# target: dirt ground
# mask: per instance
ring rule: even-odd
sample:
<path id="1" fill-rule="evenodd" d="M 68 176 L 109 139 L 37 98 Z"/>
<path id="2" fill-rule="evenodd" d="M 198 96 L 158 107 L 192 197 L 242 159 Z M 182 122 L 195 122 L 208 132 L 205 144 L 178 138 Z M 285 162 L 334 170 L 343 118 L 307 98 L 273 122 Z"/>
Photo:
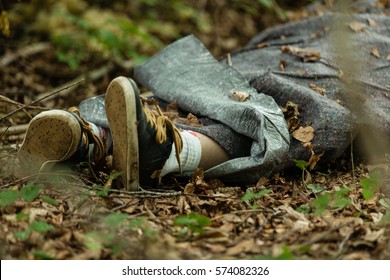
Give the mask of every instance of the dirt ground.
<path id="1" fill-rule="evenodd" d="M 64 109 L 77 104 L 83 99 L 103 93 L 110 80 L 119 75 L 131 76 L 133 62 L 119 59 L 85 57 L 75 69 L 65 62 L 58 59 L 58 46 L 44 36 L 19 33 L 9 38 L 1 36 L 0 66 L 0 259 L 390 259 L 390 201 L 388 196 L 390 192 L 389 171 L 390 155 L 385 155 L 375 164 L 369 164 L 360 158 L 351 161 L 350 150 L 339 161 L 313 170 L 302 170 L 298 166 L 269 178 L 262 178 L 255 185 L 227 185 L 218 180 L 204 180 L 202 170 L 197 170 L 190 179 L 182 180 L 167 179 L 161 188 L 147 192 L 129 192 L 115 188 L 115 174 L 110 168 L 109 159 L 106 167 L 98 169 L 92 165 L 70 166 L 67 171 L 56 170 L 49 174 L 18 179 L 13 176 L 13 161 L 30 119 L 39 112 L 55 108 Z M 269 15 L 264 16 L 261 26 L 256 26 L 255 15 L 246 19 L 253 30 L 244 36 L 238 36 L 240 30 L 231 29 L 208 31 L 196 30 L 215 55 L 221 56 L 242 46 L 261 28 L 285 21 L 309 16 L 314 12 L 301 8 L 287 11 L 287 19 L 274 19 Z M 221 8 L 220 17 L 228 15 L 234 20 L 240 14 Z M 213 39 L 216 31 L 219 35 L 218 44 Z"/>

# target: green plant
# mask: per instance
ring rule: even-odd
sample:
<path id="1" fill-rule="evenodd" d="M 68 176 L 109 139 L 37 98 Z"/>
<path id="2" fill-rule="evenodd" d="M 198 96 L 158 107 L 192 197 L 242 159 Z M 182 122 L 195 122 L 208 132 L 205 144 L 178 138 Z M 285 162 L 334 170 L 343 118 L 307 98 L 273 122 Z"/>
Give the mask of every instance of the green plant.
<path id="1" fill-rule="evenodd" d="M 0 207 L 4 207 L 13 204 L 20 196 L 24 201 L 28 202 L 31 202 L 38 198 L 40 195 L 42 188 L 43 190 L 43 185 L 39 184 L 31 183 L 29 183 L 20 190 L 21 191 L 15 190 L 0 190 Z"/>
<path id="2" fill-rule="evenodd" d="M 328 209 L 332 209 L 334 210 L 343 208 L 351 204 L 351 200 L 348 196 L 350 192 L 349 188 L 344 187 L 332 193 L 327 193 L 320 195 L 311 203 L 311 207 L 315 209 L 316 210 L 312 213 L 315 215 L 319 215 L 323 212 Z"/>
<path id="3" fill-rule="evenodd" d="M 272 193 L 272 190 L 268 189 L 265 189 L 258 192 L 248 191 L 247 191 L 243 197 L 242 196 L 242 201 L 248 205 L 250 205 L 252 209 L 257 209 L 259 206 L 256 204 L 255 203 L 256 200 L 262 197 L 267 194 Z"/>
<path id="4" fill-rule="evenodd" d="M 298 167 L 302 172 L 301 177 L 302 183 L 305 187 L 306 186 L 305 173 L 308 172 L 307 169 L 308 165 L 309 167 L 309 162 L 302 160 L 295 160 L 295 159 L 293 160 L 297 168 Z"/>
<path id="5" fill-rule="evenodd" d="M 174 221 L 174 225 L 179 226 L 183 226 L 185 227 L 192 232 L 196 232 L 202 235 L 205 231 L 205 227 L 211 225 L 211 221 L 208 217 L 192 212 L 185 216 L 184 215 L 177 217 Z"/>
<path id="6" fill-rule="evenodd" d="M 15 232 L 14 235 L 17 239 L 24 240 L 26 240 L 31 233 L 32 232 L 34 231 L 39 233 L 43 235 L 50 231 L 54 230 L 56 228 L 55 227 L 43 221 L 37 220 L 39 221 L 31 221 L 33 222 L 29 223 L 29 227 L 24 230 L 20 232 Z"/>
<path id="7" fill-rule="evenodd" d="M 362 187 L 362 194 L 365 200 L 370 200 L 379 189 L 380 189 L 381 185 L 381 176 L 380 172 L 373 172 L 369 174 L 369 176 L 360 180 L 360 184 Z"/>

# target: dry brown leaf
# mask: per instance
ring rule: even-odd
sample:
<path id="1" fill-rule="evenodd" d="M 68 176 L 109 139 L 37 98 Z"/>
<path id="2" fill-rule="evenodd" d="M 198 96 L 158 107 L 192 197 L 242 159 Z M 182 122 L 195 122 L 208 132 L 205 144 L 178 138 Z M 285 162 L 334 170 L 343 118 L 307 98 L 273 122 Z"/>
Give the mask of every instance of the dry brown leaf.
<path id="1" fill-rule="evenodd" d="M 312 149 L 311 150 L 311 156 L 309 160 L 309 166 L 310 170 L 313 170 L 316 165 L 321 158 L 324 154 L 324 152 L 321 152 L 323 153 L 317 155 L 317 153 L 316 155 Z"/>
<path id="2" fill-rule="evenodd" d="M 318 93 L 322 95 L 325 95 L 326 93 L 326 89 L 322 87 L 318 86 L 314 83 L 310 83 L 309 86 L 312 89 Z"/>
<path id="3" fill-rule="evenodd" d="M 303 221 L 305 222 L 309 222 L 308 220 L 303 213 L 298 212 L 294 210 L 291 206 L 287 205 L 281 205 L 280 207 L 279 205 L 279 209 L 284 211 L 291 217 L 297 220 Z"/>
<path id="4" fill-rule="evenodd" d="M 230 256 L 237 255 L 237 254 L 251 251 L 255 244 L 253 239 L 247 239 L 240 242 L 234 246 L 229 248 L 226 252 L 226 254 Z"/>
<path id="5" fill-rule="evenodd" d="M 390 53 L 386 58 L 387 61 L 390 61 Z"/>
<path id="6" fill-rule="evenodd" d="M 291 133 L 299 127 L 299 108 L 298 104 L 294 103 L 295 102 L 288 101 L 286 104 L 286 106 L 281 108 L 281 109 L 284 114 L 284 118 L 286 119 L 290 133 Z"/>
<path id="7" fill-rule="evenodd" d="M 382 237 L 385 231 L 385 229 L 383 228 L 376 231 L 372 231 L 370 230 L 372 229 L 368 228 L 366 233 L 364 237 L 362 238 L 366 241 L 373 242 L 377 241 L 380 237 Z"/>
<path id="8" fill-rule="evenodd" d="M 281 47 L 281 51 L 284 53 L 288 53 L 294 56 L 296 56 L 300 58 L 305 62 L 312 62 L 319 61 L 321 57 L 320 53 L 319 51 L 311 50 L 307 50 L 300 48 L 292 46 L 290 46 L 286 45 L 288 46 L 283 46 Z"/>
<path id="9" fill-rule="evenodd" d="M 367 26 L 365 23 L 357 22 L 353 22 L 349 24 L 349 26 L 353 31 L 357 32 L 361 32 L 365 30 Z"/>
<path id="10" fill-rule="evenodd" d="M 374 57 L 379 58 L 381 57 L 378 49 L 374 47 L 372 48 L 371 49 L 371 53 Z"/>
<path id="11" fill-rule="evenodd" d="M 310 230 L 310 222 L 308 221 L 304 221 L 299 220 L 295 221 L 293 225 L 292 230 L 300 233 L 304 233 Z"/>
<path id="12" fill-rule="evenodd" d="M 244 102 L 251 96 L 248 93 L 239 91 L 236 91 L 232 93 L 231 98 L 236 101 L 243 102 Z"/>
<path id="13" fill-rule="evenodd" d="M 257 44 L 257 48 L 263 48 L 267 46 L 267 43 L 262 42 L 262 43 Z"/>
<path id="14" fill-rule="evenodd" d="M 279 70 L 284 72 L 286 67 L 286 61 L 284 60 L 280 60 L 279 65 Z"/>
<path id="15" fill-rule="evenodd" d="M 302 127 L 302 126 L 297 129 L 298 130 L 293 131 L 292 136 L 294 138 L 298 140 L 303 143 L 309 143 L 314 137 L 314 128 L 310 126 Z"/>
<path id="16" fill-rule="evenodd" d="M 376 27 L 377 26 L 377 22 L 374 20 L 369 18 L 368 20 L 368 24 L 372 27 Z"/>

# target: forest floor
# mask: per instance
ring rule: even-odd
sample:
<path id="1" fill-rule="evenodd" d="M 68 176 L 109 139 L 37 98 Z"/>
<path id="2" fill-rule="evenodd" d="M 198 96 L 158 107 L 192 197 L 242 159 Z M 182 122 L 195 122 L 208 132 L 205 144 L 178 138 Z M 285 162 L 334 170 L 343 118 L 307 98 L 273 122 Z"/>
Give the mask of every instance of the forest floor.
<path id="1" fill-rule="evenodd" d="M 104 92 L 110 80 L 119 75 L 131 76 L 133 67 L 119 61 L 110 62 L 91 59 L 72 69 L 58 59 L 54 44 L 43 39 L 32 42 L 25 38 L 19 38 L 6 46 L 0 57 L 0 96 L 1 128 L 0 161 L 0 259 L 390 259 L 390 253 L 390 182 L 385 176 L 389 174 L 389 155 L 384 155 L 380 164 L 369 164 L 359 161 L 351 162 L 349 151 L 337 162 L 317 170 L 310 171 L 301 165 L 269 178 L 262 178 L 254 185 L 227 185 L 218 180 L 205 180 L 201 170 L 197 170 L 190 179 L 167 181 L 162 188 L 148 192 L 132 193 L 112 187 L 116 174 L 108 167 L 98 170 L 93 165 L 78 165 L 65 172 L 60 170 L 47 174 L 18 179 L 13 176 L 14 161 L 18 148 L 23 140 L 26 125 L 33 116 L 42 111 L 54 108 L 65 109 L 87 98 Z M 232 46 L 216 50 L 219 55 Z M 5 115 L 17 109 L 12 115 Z"/>

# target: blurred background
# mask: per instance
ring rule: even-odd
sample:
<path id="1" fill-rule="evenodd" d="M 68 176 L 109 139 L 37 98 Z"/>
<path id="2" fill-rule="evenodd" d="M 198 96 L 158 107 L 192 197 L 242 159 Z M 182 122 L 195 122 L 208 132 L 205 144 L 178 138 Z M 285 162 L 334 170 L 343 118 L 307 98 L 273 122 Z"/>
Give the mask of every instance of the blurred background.
<path id="1" fill-rule="evenodd" d="M 0 93 L 21 103 L 28 102 L 46 91 L 62 85 L 83 74 L 88 75 L 89 71 L 99 70 L 103 71 L 90 79 L 93 83 L 86 82 L 64 100 L 56 98 L 57 104 L 48 104 L 53 107 L 61 107 L 73 105 L 85 98 L 103 92 L 110 79 L 116 75 L 131 75 L 131 66 L 140 63 L 168 44 L 188 34 L 195 34 L 217 58 L 244 46 L 256 34 L 268 27 L 284 22 L 295 20 L 315 14 L 319 14 L 332 6 L 332 1 L 321 1 L 316 4 L 309 0 L 192 0 L 188 1 L 176 0 L 121 0 L 117 1 L 99 0 L 0 0 L 1 17 L 0 54 Z M 11 59 L 17 50 L 23 53 L 17 59 Z"/>

